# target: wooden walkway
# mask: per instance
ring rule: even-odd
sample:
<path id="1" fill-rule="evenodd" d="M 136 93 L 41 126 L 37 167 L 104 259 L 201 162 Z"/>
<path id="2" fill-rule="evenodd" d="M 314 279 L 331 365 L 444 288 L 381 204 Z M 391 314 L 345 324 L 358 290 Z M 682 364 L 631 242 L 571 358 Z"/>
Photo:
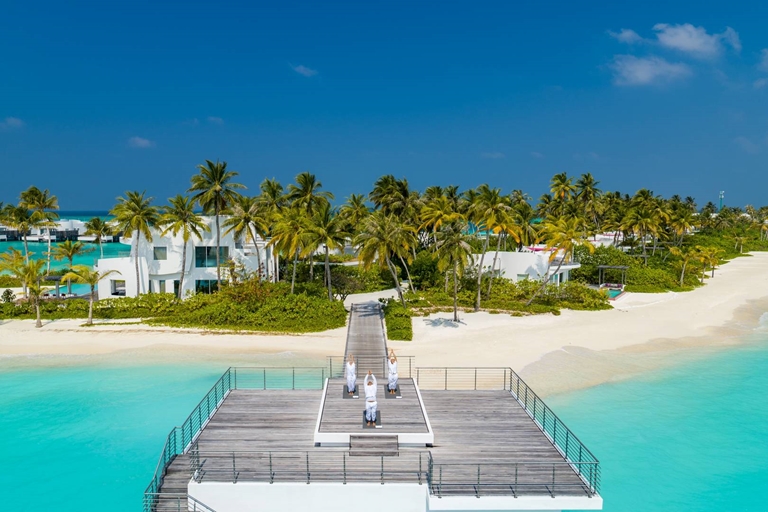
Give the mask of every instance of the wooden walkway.
<path id="1" fill-rule="evenodd" d="M 330 379 L 328 385 L 320 425 L 319 431 L 323 433 L 333 432 L 342 433 L 374 433 L 378 434 L 415 433 L 427 433 L 428 429 L 412 379 L 399 379 L 398 384 L 401 391 L 402 399 L 386 399 L 386 382 L 385 376 L 377 376 L 378 391 L 377 398 L 378 409 L 381 413 L 382 427 L 374 430 L 362 430 L 362 412 L 365 407 L 365 399 L 362 389 L 358 399 L 344 399 L 343 394 L 345 379 Z"/>
<path id="2" fill-rule="evenodd" d="M 385 376 L 387 350 L 386 339 L 383 326 L 383 315 L 380 304 L 372 302 L 355 304 L 351 306 L 345 353 L 345 361 L 350 353 L 356 358 L 358 377 L 362 378 L 370 369 L 378 376 Z"/>

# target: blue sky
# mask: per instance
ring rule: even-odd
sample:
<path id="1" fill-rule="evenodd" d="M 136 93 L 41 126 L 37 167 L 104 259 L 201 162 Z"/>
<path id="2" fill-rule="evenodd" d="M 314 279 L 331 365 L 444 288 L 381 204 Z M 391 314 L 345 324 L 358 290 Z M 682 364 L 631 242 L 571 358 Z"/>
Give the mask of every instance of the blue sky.
<path id="1" fill-rule="evenodd" d="M 768 31 L 768 3 L 762 2 L 428 2 L 305 2 L 134 2 L 4 2 L 0 23 L 0 201 L 15 201 L 19 191 L 33 184 L 57 194 L 63 210 L 109 208 L 124 190 L 145 190 L 159 202 L 188 188 L 189 178 L 204 159 L 226 159 L 254 195 L 264 177 L 289 182 L 298 172 L 311 171 L 341 200 L 353 192 L 367 192 L 378 176 L 388 173 L 407 178 L 414 187 L 455 184 L 465 188 L 487 182 L 506 191 L 520 187 L 537 199 L 554 173 L 594 173 L 604 189 L 632 192 L 644 186 L 664 195 L 693 195 L 701 205 L 725 189 L 727 205 L 768 204 Z"/>

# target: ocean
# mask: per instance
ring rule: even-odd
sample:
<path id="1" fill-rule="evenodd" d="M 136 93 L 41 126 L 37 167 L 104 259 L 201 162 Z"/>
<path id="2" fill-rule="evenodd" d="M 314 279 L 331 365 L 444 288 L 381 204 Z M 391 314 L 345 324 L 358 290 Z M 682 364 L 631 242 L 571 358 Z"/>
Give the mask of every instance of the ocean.
<path id="1" fill-rule="evenodd" d="M 746 344 L 631 380 L 603 385 L 546 399 L 550 406 L 602 462 L 602 491 L 606 512 L 654 511 L 766 511 L 764 491 L 768 477 L 768 408 L 765 394 L 768 387 L 768 332 L 762 331 Z M 67 366 L 36 366 L 33 359 L 0 371 L 0 451 L 3 455 L 3 487 L 12 490 L 4 495 L 4 505 L 10 510 L 97 511 L 107 502 L 114 511 L 135 511 L 141 507 L 142 492 L 152 476 L 165 436 L 174 425 L 180 424 L 226 368 L 221 362 L 125 366 L 89 360 L 68 360 Z"/>

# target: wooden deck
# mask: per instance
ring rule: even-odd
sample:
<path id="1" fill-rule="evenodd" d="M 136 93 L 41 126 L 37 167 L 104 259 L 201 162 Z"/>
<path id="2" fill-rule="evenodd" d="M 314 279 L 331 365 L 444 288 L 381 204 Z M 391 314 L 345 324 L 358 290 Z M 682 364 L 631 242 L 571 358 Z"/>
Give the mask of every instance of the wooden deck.
<path id="1" fill-rule="evenodd" d="M 378 377 L 377 405 L 382 417 L 382 428 L 374 430 L 376 434 L 417 433 L 427 433 L 428 429 L 412 379 L 399 379 L 398 384 L 401 391 L 402 399 L 386 399 L 386 379 Z M 361 414 L 365 407 L 365 397 L 361 390 L 360 399 L 343 399 L 344 379 L 331 379 L 329 381 L 320 423 L 319 431 L 325 433 L 329 432 L 344 433 L 363 433 Z"/>

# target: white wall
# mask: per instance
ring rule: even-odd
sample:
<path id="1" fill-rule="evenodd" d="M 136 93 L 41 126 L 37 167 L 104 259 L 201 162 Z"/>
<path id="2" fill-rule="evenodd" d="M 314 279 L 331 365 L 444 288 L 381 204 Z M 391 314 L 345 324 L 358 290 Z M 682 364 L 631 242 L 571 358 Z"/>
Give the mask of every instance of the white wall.
<path id="1" fill-rule="evenodd" d="M 239 482 L 235 484 L 230 483 L 208 482 L 197 483 L 193 480 L 188 487 L 188 493 L 195 498 L 218 512 L 255 512 L 272 511 L 297 512 L 310 510 L 314 512 L 337 512 L 345 510 L 359 510 L 367 512 L 425 512 L 427 508 L 427 485 L 388 483 L 384 485 L 365 483 L 335 483 L 317 482 L 309 484 L 303 483 L 293 483 Z"/>
<path id="2" fill-rule="evenodd" d="M 135 262 L 136 246 L 134 238 L 124 238 L 120 241 L 131 246 L 130 257 L 99 259 L 97 266 L 100 271 L 115 269 L 120 272 L 120 276 L 111 276 L 99 283 L 99 299 L 112 297 L 110 281 L 115 279 L 126 280 L 126 296 L 136 296 L 137 290 L 141 293 L 149 293 L 152 280 L 152 291 L 156 293 L 160 292 L 160 280 L 166 281 L 166 293 L 173 293 L 174 280 L 180 280 L 184 244 L 181 233 L 174 237 L 171 233 L 162 236 L 160 230 L 153 229 L 151 243 L 142 235 L 138 249 L 139 267 L 139 286 L 136 282 Z M 214 217 L 204 217 L 211 231 L 204 233 L 202 240 L 192 236 L 187 243 L 186 259 L 182 293 L 183 297 L 195 290 L 195 280 L 215 280 L 217 275 L 215 267 L 199 268 L 195 266 L 195 247 L 216 247 L 215 222 Z M 238 249 L 232 233 L 226 235 L 222 229 L 220 246 L 229 248 L 229 257 L 246 266 L 247 271 L 255 272 L 258 268 L 257 250 L 267 277 L 273 274 L 274 261 L 271 248 L 266 248 L 265 240 L 258 240 L 256 247 L 253 243 Z M 167 260 L 154 260 L 154 247 L 165 247 L 167 251 Z"/>

